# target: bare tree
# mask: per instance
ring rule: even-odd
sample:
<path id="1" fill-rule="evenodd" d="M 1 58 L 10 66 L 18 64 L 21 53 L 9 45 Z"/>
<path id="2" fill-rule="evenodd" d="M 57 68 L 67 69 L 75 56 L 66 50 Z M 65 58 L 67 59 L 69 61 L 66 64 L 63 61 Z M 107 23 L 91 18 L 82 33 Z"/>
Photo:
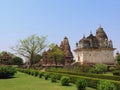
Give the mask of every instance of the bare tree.
<path id="1" fill-rule="evenodd" d="M 20 40 L 16 46 L 12 47 L 13 50 L 19 54 L 23 56 L 29 60 L 29 67 L 31 67 L 33 63 L 33 61 L 34 55 L 38 54 L 42 54 L 41 53 L 45 48 L 47 45 L 46 36 L 38 36 L 35 34 L 33 35 L 32 35 L 22 40 Z"/>

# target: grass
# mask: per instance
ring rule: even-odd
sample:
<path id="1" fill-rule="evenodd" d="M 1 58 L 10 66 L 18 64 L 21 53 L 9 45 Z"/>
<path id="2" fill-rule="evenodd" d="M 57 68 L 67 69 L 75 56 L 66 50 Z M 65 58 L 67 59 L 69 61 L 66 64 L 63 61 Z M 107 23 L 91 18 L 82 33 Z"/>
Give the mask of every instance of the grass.
<path id="1" fill-rule="evenodd" d="M 75 85 L 72 84 L 71 86 L 61 86 L 60 83 L 51 83 L 51 81 L 49 80 L 44 80 L 44 78 L 41 79 L 37 77 L 32 76 L 22 73 L 18 72 L 15 76 L 15 78 L 5 79 L 0 79 L 0 90 L 77 90 Z M 88 88 L 86 89 L 89 90 L 94 90 L 96 89 Z"/>
<path id="2" fill-rule="evenodd" d="M 113 76 L 113 73 L 111 72 L 107 72 L 103 75 Z"/>

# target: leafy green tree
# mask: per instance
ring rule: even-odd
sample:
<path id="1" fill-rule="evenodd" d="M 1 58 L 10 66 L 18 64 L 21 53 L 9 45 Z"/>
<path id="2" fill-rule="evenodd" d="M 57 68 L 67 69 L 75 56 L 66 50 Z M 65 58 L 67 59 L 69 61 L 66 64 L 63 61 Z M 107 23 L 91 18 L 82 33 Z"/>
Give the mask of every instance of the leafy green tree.
<path id="1" fill-rule="evenodd" d="M 117 64 L 119 64 L 120 66 L 120 55 L 118 55 L 117 58 Z"/>
<path id="2" fill-rule="evenodd" d="M 24 39 L 19 41 L 19 42 L 16 46 L 12 47 L 13 50 L 19 54 L 23 56 L 29 60 L 29 67 L 31 67 L 33 63 L 34 58 L 36 54 L 41 54 L 41 53 L 45 48 L 47 45 L 46 40 L 46 36 L 38 36 L 35 34 L 33 35 L 32 35 Z"/>
<path id="3" fill-rule="evenodd" d="M 48 53 L 48 57 L 50 61 L 52 59 L 55 63 L 57 67 L 58 62 L 59 62 L 63 63 L 64 61 L 64 53 L 63 52 L 56 44 L 52 43 L 49 47 L 50 47 L 50 49 Z"/>
<path id="4" fill-rule="evenodd" d="M 11 58 L 11 64 L 16 65 L 23 65 L 23 59 L 19 57 L 16 56 L 16 58 L 15 56 L 12 60 Z"/>

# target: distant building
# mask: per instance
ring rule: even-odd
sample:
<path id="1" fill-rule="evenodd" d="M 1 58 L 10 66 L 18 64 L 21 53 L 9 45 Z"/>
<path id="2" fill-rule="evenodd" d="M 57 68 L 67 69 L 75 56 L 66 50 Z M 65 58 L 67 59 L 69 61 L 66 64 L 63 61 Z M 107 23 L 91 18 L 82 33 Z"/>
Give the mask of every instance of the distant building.
<path id="1" fill-rule="evenodd" d="M 10 64 L 10 60 L 13 58 L 6 52 L 2 52 L 0 56 L 0 65 L 9 65 Z"/>
<path id="2" fill-rule="evenodd" d="M 108 40 L 107 34 L 105 32 L 101 26 L 97 29 L 96 34 L 96 36 L 94 36 L 91 32 L 90 35 L 87 37 L 83 36 L 82 40 L 81 38 L 80 40 L 77 44 L 76 42 L 76 47 L 74 51 L 75 53 L 75 60 L 76 62 L 80 62 L 80 64 L 95 64 L 100 63 L 110 65 L 114 65 L 115 63 L 113 52 L 116 49 L 112 47 L 114 46 L 113 45 L 112 40 Z"/>
<path id="3" fill-rule="evenodd" d="M 73 55 L 71 51 L 71 50 L 68 39 L 66 36 L 62 42 L 61 42 L 60 46 L 57 45 L 56 47 L 62 50 L 64 54 L 64 61 L 62 62 L 58 62 L 57 66 L 59 66 L 70 65 L 73 61 Z M 42 63 L 41 61 L 43 67 L 44 66 L 56 66 L 55 62 L 54 61 L 50 62 L 52 61 L 48 59 L 47 55 L 50 50 L 43 52 L 42 57 Z"/>

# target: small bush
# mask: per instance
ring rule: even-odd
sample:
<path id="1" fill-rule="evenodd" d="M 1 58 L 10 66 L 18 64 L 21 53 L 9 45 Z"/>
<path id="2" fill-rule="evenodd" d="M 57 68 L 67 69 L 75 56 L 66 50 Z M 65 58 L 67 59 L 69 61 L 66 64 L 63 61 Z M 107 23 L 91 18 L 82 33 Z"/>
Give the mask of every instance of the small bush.
<path id="1" fill-rule="evenodd" d="M 69 86 L 70 78 L 66 76 L 62 76 L 61 81 L 61 85 L 64 86 Z"/>
<path id="2" fill-rule="evenodd" d="M 35 69 L 34 74 L 36 77 L 39 75 L 39 71 L 37 70 L 36 71 Z"/>
<path id="3" fill-rule="evenodd" d="M 34 75 L 34 70 L 31 70 L 30 73 L 33 77 Z"/>
<path id="4" fill-rule="evenodd" d="M 116 70 L 114 72 L 113 70 L 113 75 L 118 76 L 120 76 L 120 71 Z"/>
<path id="5" fill-rule="evenodd" d="M 98 85 L 98 90 L 116 90 L 116 86 L 112 83 L 108 81 L 102 80 L 101 80 Z"/>
<path id="6" fill-rule="evenodd" d="M 57 80 L 57 78 L 55 74 L 54 74 L 52 75 L 51 76 L 51 82 L 56 82 Z"/>
<path id="7" fill-rule="evenodd" d="M 111 67 L 110 66 L 109 71 L 115 71 L 117 69 L 115 67 Z"/>
<path id="8" fill-rule="evenodd" d="M 47 73 L 44 74 L 45 80 L 48 80 L 49 76 L 49 74 Z"/>
<path id="9" fill-rule="evenodd" d="M 101 74 L 105 73 L 106 71 L 107 73 L 107 65 L 103 64 L 97 64 L 89 70 L 90 73 Z"/>
<path id="10" fill-rule="evenodd" d="M 84 65 L 74 66 L 73 70 L 76 72 L 86 72 L 84 73 L 88 72 L 91 67 L 89 65 L 85 64 Z"/>
<path id="11" fill-rule="evenodd" d="M 39 78 L 42 78 L 43 75 L 44 77 L 44 73 L 42 72 L 39 73 Z"/>
<path id="12" fill-rule="evenodd" d="M 78 79 L 76 83 L 77 89 L 78 90 L 85 90 L 87 85 L 87 84 L 86 80 L 82 79 Z"/>
<path id="13" fill-rule="evenodd" d="M 16 69 L 12 67 L 8 66 L 0 66 L 0 78 L 9 78 L 13 77 L 16 72 Z"/>

